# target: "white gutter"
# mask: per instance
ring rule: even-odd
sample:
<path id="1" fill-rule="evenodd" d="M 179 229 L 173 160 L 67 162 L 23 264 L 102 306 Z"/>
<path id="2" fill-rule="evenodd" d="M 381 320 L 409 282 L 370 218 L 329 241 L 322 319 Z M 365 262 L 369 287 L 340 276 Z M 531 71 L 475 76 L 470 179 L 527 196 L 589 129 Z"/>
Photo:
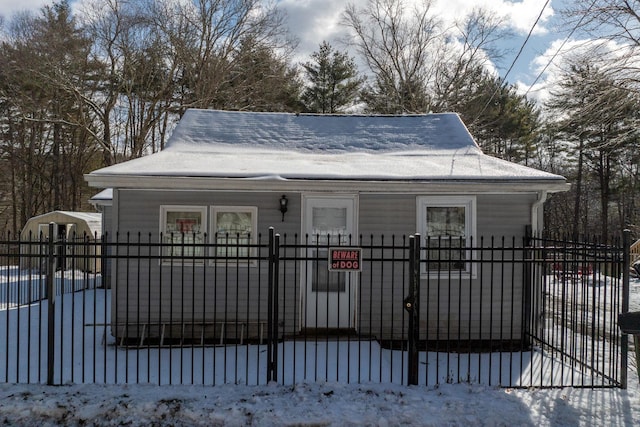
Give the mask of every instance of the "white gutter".
<path id="1" fill-rule="evenodd" d="M 354 180 L 252 179 L 199 177 L 114 175 L 88 174 L 85 179 L 91 187 L 108 188 L 164 189 L 234 191 L 343 191 L 352 192 L 356 190 L 361 193 L 412 193 L 421 194 L 425 192 L 434 193 L 458 192 L 469 193 L 539 192 L 548 192 L 567 191 L 571 186 L 563 180 L 507 179 L 482 179 L 474 180 L 458 179 L 422 181 L 400 180 L 396 181 Z"/>

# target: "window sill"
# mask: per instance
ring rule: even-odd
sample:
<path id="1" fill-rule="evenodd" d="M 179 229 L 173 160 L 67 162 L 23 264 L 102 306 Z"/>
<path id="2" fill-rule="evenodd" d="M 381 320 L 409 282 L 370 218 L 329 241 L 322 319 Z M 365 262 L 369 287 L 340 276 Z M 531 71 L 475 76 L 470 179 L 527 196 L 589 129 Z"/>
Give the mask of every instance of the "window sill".
<path id="1" fill-rule="evenodd" d="M 442 270 L 444 271 L 426 273 L 421 271 L 420 278 L 424 280 L 471 280 L 477 278 L 477 274 L 468 272 L 452 271 L 446 271 Z"/>

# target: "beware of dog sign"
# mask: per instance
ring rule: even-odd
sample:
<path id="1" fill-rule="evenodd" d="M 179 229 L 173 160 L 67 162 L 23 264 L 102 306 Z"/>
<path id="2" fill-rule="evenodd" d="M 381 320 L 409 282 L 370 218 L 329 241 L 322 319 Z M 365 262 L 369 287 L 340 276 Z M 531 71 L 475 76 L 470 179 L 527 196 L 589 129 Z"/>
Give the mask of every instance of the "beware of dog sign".
<path id="1" fill-rule="evenodd" d="M 357 271 L 361 271 L 362 252 L 362 248 L 346 247 L 337 247 L 333 248 L 329 248 L 329 271 L 347 271 L 352 272 Z"/>

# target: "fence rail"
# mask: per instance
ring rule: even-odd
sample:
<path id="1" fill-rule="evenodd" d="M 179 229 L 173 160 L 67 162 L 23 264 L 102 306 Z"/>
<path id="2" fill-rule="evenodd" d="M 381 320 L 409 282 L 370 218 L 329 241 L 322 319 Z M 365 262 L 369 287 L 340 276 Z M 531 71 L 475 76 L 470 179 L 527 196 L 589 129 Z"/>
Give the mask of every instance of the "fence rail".
<path id="1" fill-rule="evenodd" d="M 231 236 L 206 238 L 201 241 L 126 234 L 98 240 L 85 238 L 66 241 L 0 241 L 0 340 L 6 349 L 0 361 L 0 382 L 34 383 L 265 384 L 270 381 L 288 384 L 306 381 L 375 382 L 430 385 L 463 382 L 514 387 L 626 387 L 627 337 L 618 331 L 617 315 L 628 309 L 628 244 L 605 245 L 538 238 L 518 239 L 426 239 L 419 237 L 358 236 L 341 239 L 341 245 L 320 244 L 319 236 L 277 236 L 273 231 L 250 242 Z M 333 256 L 352 258 L 340 268 Z"/>

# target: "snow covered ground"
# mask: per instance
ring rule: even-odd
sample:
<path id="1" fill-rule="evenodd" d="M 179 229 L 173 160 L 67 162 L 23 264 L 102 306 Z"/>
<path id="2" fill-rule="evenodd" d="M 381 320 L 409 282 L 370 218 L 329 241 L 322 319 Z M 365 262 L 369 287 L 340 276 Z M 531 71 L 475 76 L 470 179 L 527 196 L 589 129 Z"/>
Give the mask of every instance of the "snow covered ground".
<path id="1" fill-rule="evenodd" d="M 346 384 L 334 382 L 305 382 L 294 385 L 267 384 L 263 385 L 171 386 L 139 385 L 70 385 L 49 387 L 40 385 L 0 384 L 0 423 L 7 425 L 264 425 L 296 425 L 313 426 L 336 425 L 446 425 L 450 426 L 499 425 L 571 426 L 578 425 L 625 426 L 640 425 L 640 389 L 634 363 L 629 369 L 629 386 L 628 390 L 563 388 L 559 389 L 511 389 L 465 384 L 409 387 L 396 384 Z M 631 285 L 631 310 L 640 308 L 640 281 L 634 280 Z M 5 345 L 0 342 L 0 355 Z"/>
<path id="2" fill-rule="evenodd" d="M 77 385 L 52 387 L 28 385 L 0 385 L 0 423 L 7 425 L 145 425 L 168 426 L 176 425 L 289 426 L 371 425 L 382 426 L 404 425 L 413 426 L 627 426 L 640 425 L 640 394 L 635 373 L 628 389 L 580 389 L 514 390 L 465 385 L 442 385 L 436 388 L 382 384 L 305 383 L 293 386 L 271 384 L 264 386 L 223 385 L 219 386 Z"/>

